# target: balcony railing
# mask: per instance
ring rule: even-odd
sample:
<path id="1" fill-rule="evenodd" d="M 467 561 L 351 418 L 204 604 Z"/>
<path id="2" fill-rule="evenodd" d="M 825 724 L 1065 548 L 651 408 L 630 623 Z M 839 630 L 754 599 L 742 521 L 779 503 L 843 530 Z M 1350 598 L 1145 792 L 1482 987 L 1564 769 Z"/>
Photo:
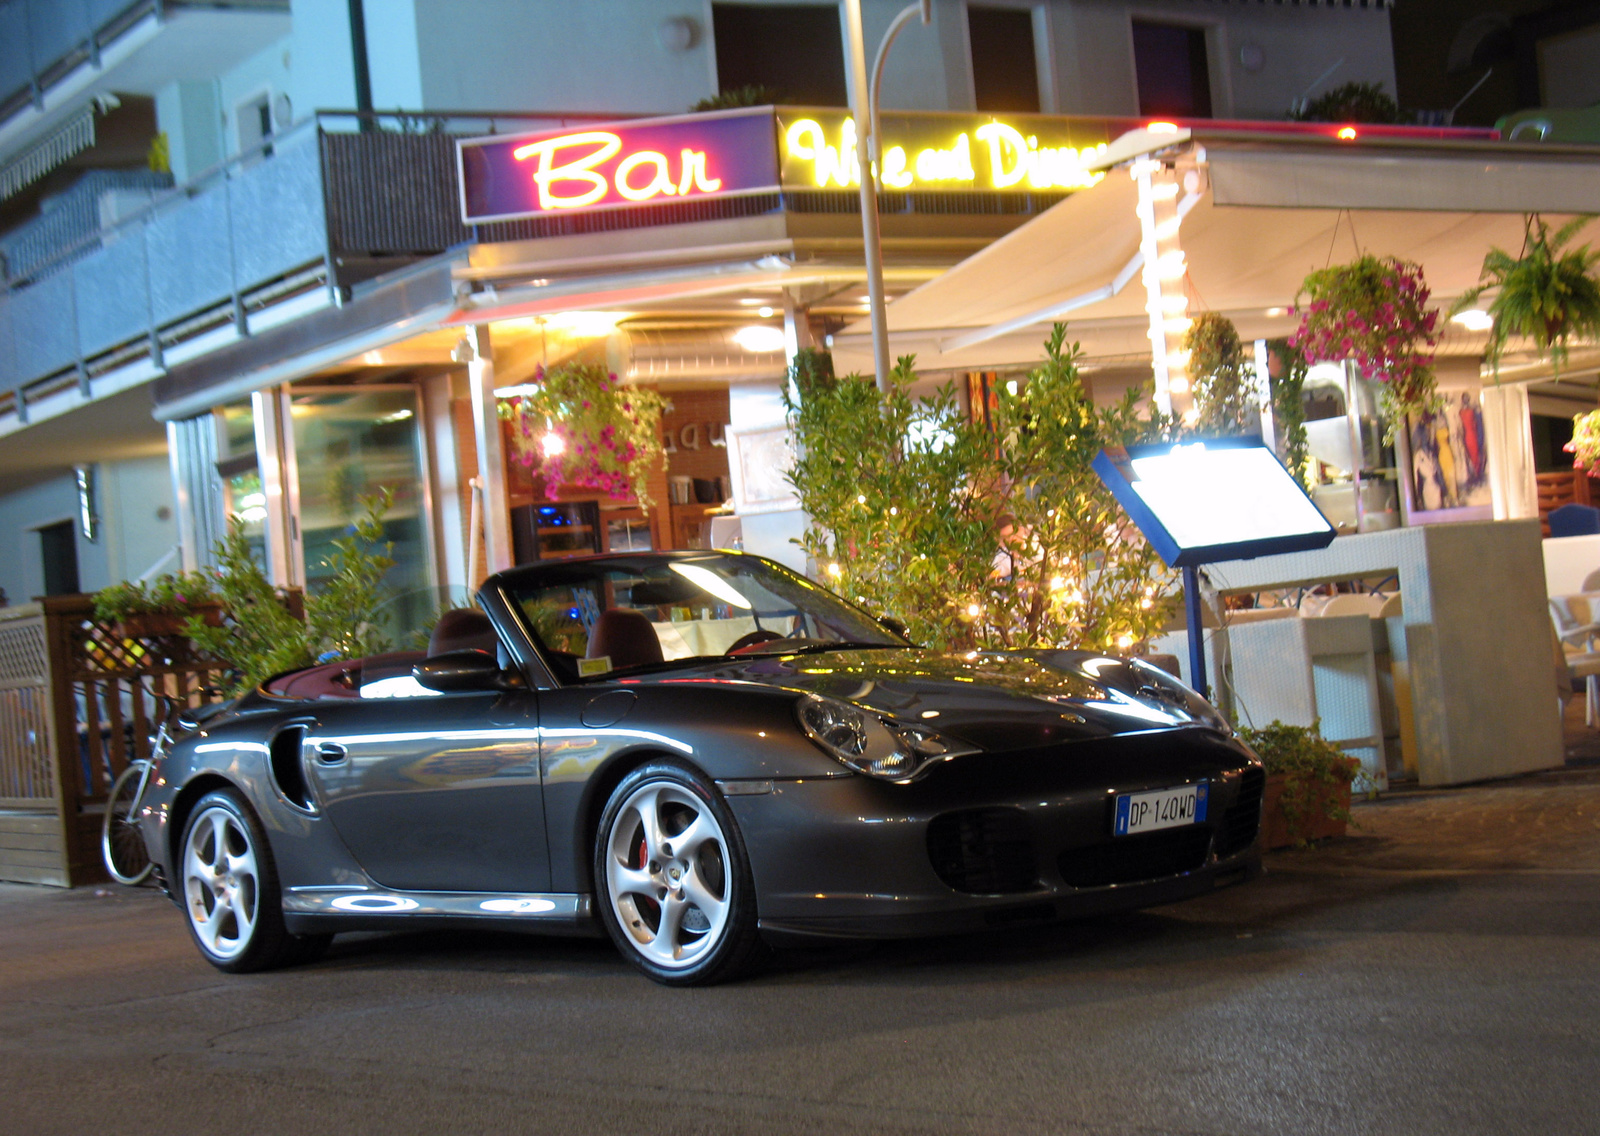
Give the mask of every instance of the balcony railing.
<path id="1" fill-rule="evenodd" d="M 190 182 L 158 195 L 149 206 L 109 229 L 94 231 L 29 264 L 28 271 L 0 292 L 0 413 L 12 409 L 25 421 L 29 402 L 74 383 L 89 397 L 95 377 L 144 360 L 158 373 L 169 350 L 229 325 L 247 336 L 252 314 L 318 288 L 334 292 L 472 239 L 459 217 L 453 141 L 457 135 L 563 126 L 600 116 L 457 113 L 446 114 L 322 113 Z"/>

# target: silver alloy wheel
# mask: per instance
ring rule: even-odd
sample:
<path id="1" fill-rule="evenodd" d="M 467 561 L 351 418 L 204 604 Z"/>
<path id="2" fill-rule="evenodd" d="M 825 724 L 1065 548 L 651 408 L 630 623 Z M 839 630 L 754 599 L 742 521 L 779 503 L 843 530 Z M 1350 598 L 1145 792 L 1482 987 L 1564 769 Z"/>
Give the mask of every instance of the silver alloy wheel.
<path id="1" fill-rule="evenodd" d="M 183 881 L 186 911 L 197 938 L 209 953 L 221 960 L 234 959 L 249 947 L 257 920 L 260 886 L 257 860 L 248 832 L 240 818 L 224 807 L 211 806 L 192 822 L 183 855 Z"/>
<path id="2" fill-rule="evenodd" d="M 636 789 L 617 812 L 606 841 L 606 870 L 609 901 L 619 925 L 645 959 L 664 970 L 689 968 L 716 948 L 723 935 L 730 911 L 729 856 L 725 835 L 707 804 L 689 791 L 669 782 L 651 781 Z"/>

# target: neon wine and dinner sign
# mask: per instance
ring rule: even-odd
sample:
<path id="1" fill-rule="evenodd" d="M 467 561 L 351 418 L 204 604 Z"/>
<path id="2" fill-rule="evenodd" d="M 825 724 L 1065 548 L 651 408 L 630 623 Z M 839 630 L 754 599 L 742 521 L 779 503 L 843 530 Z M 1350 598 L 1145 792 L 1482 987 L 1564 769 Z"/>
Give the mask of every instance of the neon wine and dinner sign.
<path id="1" fill-rule="evenodd" d="M 470 223 L 791 189 L 842 189 L 860 185 L 854 120 L 841 112 L 764 110 L 623 123 L 566 131 L 464 140 L 458 144 L 463 220 Z M 1018 192 L 1032 190 L 1072 190 L 1092 185 L 1101 177 L 1085 166 L 1107 143 L 1103 129 L 1091 140 L 1068 138 L 1061 123 L 1047 123 L 1055 136 L 1041 138 L 1038 128 L 964 115 L 885 115 L 882 181 L 885 190 Z"/>

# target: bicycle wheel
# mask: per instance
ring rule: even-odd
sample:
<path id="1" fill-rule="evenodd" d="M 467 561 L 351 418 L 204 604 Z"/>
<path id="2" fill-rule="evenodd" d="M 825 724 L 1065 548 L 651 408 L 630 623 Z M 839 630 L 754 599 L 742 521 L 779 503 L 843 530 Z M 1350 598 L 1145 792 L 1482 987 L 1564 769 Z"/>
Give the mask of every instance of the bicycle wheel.
<path id="1" fill-rule="evenodd" d="M 108 797 L 102 825 L 102 854 L 107 871 L 116 882 L 129 886 L 139 886 L 150 874 L 153 867 L 137 822 L 136 809 L 146 767 L 141 761 L 129 765 L 115 782 Z"/>

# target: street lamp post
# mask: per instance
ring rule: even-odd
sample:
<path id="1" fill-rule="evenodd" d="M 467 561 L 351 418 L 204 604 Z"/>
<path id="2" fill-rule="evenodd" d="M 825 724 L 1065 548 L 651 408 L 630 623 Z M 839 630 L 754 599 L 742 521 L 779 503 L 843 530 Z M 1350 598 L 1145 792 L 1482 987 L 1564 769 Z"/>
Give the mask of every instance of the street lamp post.
<path id="1" fill-rule="evenodd" d="M 878 136 L 877 105 L 883 65 L 892 42 L 911 17 L 919 14 L 924 25 L 931 23 L 931 0 L 920 0 L 907 6 L 893 20 L 875 56 L 870 81 L 867 72 L 860 0 L 846 0 L 849 60 L 852 76 L 851 110 L 857 124 L 856 143 L 865 256 L 876 381 L 880 391 L 888 391 L 890 368 L 877 197 L 876 163 L 881 149 Z"/>

